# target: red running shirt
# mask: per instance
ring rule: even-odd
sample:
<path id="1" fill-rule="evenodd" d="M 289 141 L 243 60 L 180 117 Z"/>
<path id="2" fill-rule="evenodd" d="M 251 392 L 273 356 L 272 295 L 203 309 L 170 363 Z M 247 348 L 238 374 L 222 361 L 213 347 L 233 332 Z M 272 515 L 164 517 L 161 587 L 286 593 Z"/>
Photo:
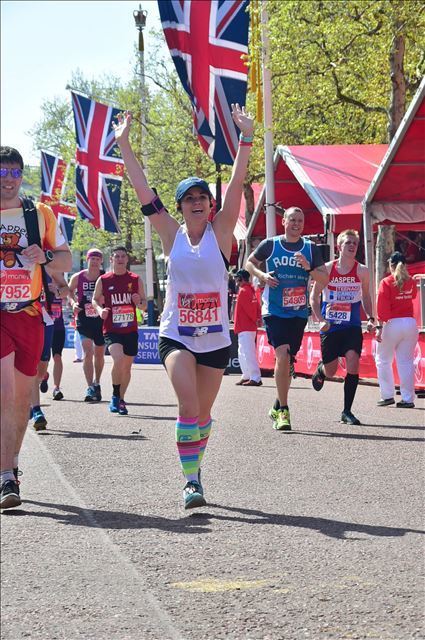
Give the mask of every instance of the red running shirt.
<path id="1" fill-rule="evenodd" d="M 103 333 L 131 333 L 137 330 L 136 306 L 132 301 L 132 295 L 139 292 L 138 288 L 139 276 L 131 272 L 127 271 L 124 275 L 115 275 L 112 271 L 101 276 L 102 284 L 102 291 L 104 298 L 104 307 L 110 308 L 110 312 L 107 317 L 103 322 Z"/>

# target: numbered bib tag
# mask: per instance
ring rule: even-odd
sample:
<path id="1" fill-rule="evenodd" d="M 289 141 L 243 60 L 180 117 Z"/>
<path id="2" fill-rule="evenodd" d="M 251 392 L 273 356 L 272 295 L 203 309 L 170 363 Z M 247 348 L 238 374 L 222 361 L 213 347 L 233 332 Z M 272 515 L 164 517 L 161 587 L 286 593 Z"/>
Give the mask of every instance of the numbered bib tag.
<path id="1" fill-rule="evenodd" d="M 325 318 L 331 321 L 336 324 L 339 324 L 345 322 L 349 322 L 351 317 L 351 304 L 347 303 L 333 303 L 326 305 L 325 314 Z"/>
<path id="2" fill-rule="evenodd" d="M 119 305 L 112 307 L 112 324 L 116 327 L 122 328 L 126 327 L 133 322 L 135 317 L 134 308 L 132 305 Z"/>
<path id="3" fill-rule="evenodd" d="M 84 306 L 85 316 L 88 318 L 94 318 L 98 317 L 98 315 L 95 309 L 91 303 L 86 303 Z"/>
<path id="4" fill-rule="evenodd" d="M 62 314 L 62 303 L 54 302 L 52 302 L 51 307 L 51 317 L 56 320 L 60 318 Z"/>
<path id="5" fill-rule="evenodd" d="M 1 269 L 0 290 L 1 308 L 8 311 L 18 310 L 28 305 L 31 301 L 31 275 L 30 271 L 23 269 Z"/>
<path id="6" fill-rule="evenodd" d="M 306 291 L 305 287 L 292 287 L 290 288 L 284 288 L 283 291 L 282 306 L 284 307 L 297 308 L 306 306 L 307 299 L 306 298 Z"/>
<path id="7" fill-rule="evenodd" d="M 222 310 L 220 296 L 220 292 L 210 292 L 206 293 L 192 293 L 190 294 L 178 293 L 178 330 L 180 335 L 199 337 L 208 333 L 219 332 L 223 331 L 222 320 Z"/>

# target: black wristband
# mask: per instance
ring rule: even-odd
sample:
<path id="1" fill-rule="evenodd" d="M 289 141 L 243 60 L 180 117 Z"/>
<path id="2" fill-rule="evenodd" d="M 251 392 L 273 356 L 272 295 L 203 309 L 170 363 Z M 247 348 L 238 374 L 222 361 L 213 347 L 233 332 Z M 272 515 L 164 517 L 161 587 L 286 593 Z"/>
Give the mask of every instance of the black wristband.
<path id="1" fill-rule="evenodd" d="M 141 210 L 144 216 L 149 216 L 158 213 L 158 214 L 165 210 L 166 210 L 160 198 L 156 195 L 150 203 L 141 206 Z"/>

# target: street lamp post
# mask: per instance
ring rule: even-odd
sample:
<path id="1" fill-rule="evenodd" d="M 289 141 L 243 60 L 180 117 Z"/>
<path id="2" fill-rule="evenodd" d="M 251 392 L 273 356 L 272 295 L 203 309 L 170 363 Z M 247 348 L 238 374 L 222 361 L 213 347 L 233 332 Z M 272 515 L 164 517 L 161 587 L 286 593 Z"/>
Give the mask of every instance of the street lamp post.
<path id="1" fill-rule="evenodd" d="M 143 136 L 146 129 L 146 96 L 145 83 L 144 60 L 144 44 L 143 31 L 146 25 L 147 11 L 142 9 L 139 3 L 139 9 L 133 11 L 133 16 L 135 21 L 135 25 L 139 32 L 138 49 L 139 53 L 140 75 L 141 125 L 142 152 L 141 154 L 144 171 L 147 177 L 147 155 L 143 143 Z M 146 273 L 148 326 L 153 326 L 155 321 L 154 314 L 153 262 L 152 234 L 151 223 L 146 216 L 144 220 L 145 228 L 145 257 Z"/>

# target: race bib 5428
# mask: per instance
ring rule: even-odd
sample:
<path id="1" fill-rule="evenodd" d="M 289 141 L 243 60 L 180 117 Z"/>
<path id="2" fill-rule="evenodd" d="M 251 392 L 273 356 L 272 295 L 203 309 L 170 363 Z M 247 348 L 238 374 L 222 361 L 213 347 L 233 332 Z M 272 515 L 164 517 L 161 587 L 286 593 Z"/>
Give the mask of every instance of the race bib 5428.
<path id="1" fill-rule="evenodd" d="M 344 322 L 349 322 L 351 315 L 351 304 L 347 303 L 334 303 L 326 305 L 325 318 L 337 324 Z"/>

